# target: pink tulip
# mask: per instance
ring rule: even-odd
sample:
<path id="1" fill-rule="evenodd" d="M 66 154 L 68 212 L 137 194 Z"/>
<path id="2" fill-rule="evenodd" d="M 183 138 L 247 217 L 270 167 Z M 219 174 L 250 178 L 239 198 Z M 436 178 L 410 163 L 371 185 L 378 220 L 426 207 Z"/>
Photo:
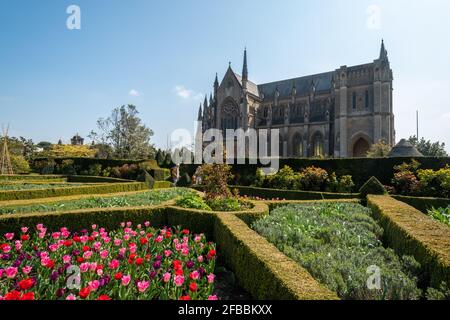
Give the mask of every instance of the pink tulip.
<path id="1" fill-rule="evenodd" d="M 6 239 L 10 241 L 11 240 L 14 238 L 14 233 L 7 233 L 4 235 Z"/>
<path id="2" fill-rule="evenodd" d="M 102 244 L 99 242 L 95 242 L 93 245 L 93 247 L 95 251 L 99 251 L 101 248 Z"/>
<path id="3" fill-rule="evenodd" d="M 172 251 L 170 250 L 165 250 L 164 253 L 166 257 L 169 257 L 172 253 Z"/>
<path id="4" fill-rule="evenodd" d="M 23 233 L 27 233 L 28 231 L 28 227 L 21 227 L 22 234 Z"/>
<path id="5" fill-rule="evenodd" d="M 62 257 L 64 263 L 66 264 L 71 262 L 72 257 L 69 255 L 64 255 L 63 258 Z"/>
<path id="6" fill-rule="evenodd" d="M 66 299 L 67 300 L 72 301 L 77 300 L 75 295 L 73 294 L 71 294 L 67 296 Z"/>
<path id="7" fill-rule="evenodd" d="M 138 282 L 137 284 L 139 292 L 143 292 L 149 287 L 150 283 L 149 281 L 140 281 L 142 282 Z"/>
<path id="8" fill-rule="evenodd" d="M 18 272 L 18 268 L 14 267 L 9 267 L 5 269 L 7 278 L 11 278 L 9 279 L 15 278 Z"/>
<path id="9" fill-rule="evenodd" d="M 170 273 L 166 272 L 163 276 L 163 281 L 167 283 L 168 282 L 170 281 L 171 275 Z"/>
<path id="10" fill-rule="evenodd" d="M 99 288 L 100 284 L 98 280 L 94 280 L 89 282 L 88 281 L 88 286 L 89 286 L 91 290 L 95 291 Z"/>
<path id="11" fill-rule="evenodd" d="M 190 274 L 190 278 L 193 280 L 197 280 L 199 279 L 199 275 L 200 275 L 198 271 L 194 270 L 196 271 L 191 272 Z"/>
<path id="12" fill-rule="evenodd" d="M 214 283 L 215 277 L 215 275 L 213 274 L 209 274 L 207 277 L 208 283 L 210 283 L 210 284 Z"/>
<path id="13" fill-rule="evenodd" d="M 124 275 L 121 280 L 122 281 L 122 285 L 124 286 L 128 286 L 128 284 L 129 284 L 131 280 L 131 276 L 129 275 Z"/>
<path id="14" fill-rule="evenodd" d="M 114 242 L 115 247 L 116 246 L 120 246 L 122 242 L 120 239 L 115 239 Z"/>
<path id="15" fill-rule="evenodd" d="M 97 229 L 97 225 L 95 224 L 93 224 L 92 227 L 93 230 L 96 230 Z"/>
<path id="16" fill-rule="evenodd" d="M 147 221 L 143 224 L 147 227 L 151 226 L 150 225 L 150 222 L 148 221 Z"/>
<path id="17" fill-rule="evenodd" d="M 174 282 L 177 287 L 179 287 L 183 285 L 185 279 L 184 276 L 178 275 L 177 274 L 174 278 Z"/>
<path id="18" fill-rule="evenodd" d="M 203 256 L 202 257 L 201 255 L 197 257 L 197 261 L 201 263 L 202 263 L 204 259 Z"/>
<path id="19" fill-rule="evenodd" d="M 160 235 L 155 238 L 155 242 L 159 243 L 163 241 L 163 236 Z"/>
<path id="20" fill-rule="evenodd" d="M 84 251 L 83 257 L 84 259 L 89 260 L 92 256 L 93 252 L 91 251 L 86 251 L 85 253 Z"/>
<path id="21" fill-rule="evenodd" d="M 32 267 L 30 266 L 26 266 L 22 268 L 22 271 L 23 273 L 28 275 L 32 270 Z"/>
<path id="22" fill-rule="evenodd" d="M 218 300 L 218 297 L 215 295 L 210 295 L 208 298 L 208 300 Z"/>
<path id="23" fill-rule="evenodd" d="M 15 243 L 15 245 L 16 251 L 20 251 L 22 247 L 22 242 L 20 240 L 16 240 Z"/>
<path id="24" fill-rule="evenodd" d="M 5 253 L 9 253 L 11 250 L 11 246 L 7 245 L 4 245 L 3 248 L 3 252 Z"/>
<path id="25" fill-rule="evenodd" d="M 80 265 L 80 269 L 81 273 L 85 273 L 89 271 L 90 265 L 89 263 L 83 263 Z"/>
<path id="26" fill-rule="evenodd" d="M 118 268 L 120 264 L 118 260 L 116 259 L 114 259 L 110 262 L 109 267 L 111 269 L 116 269 Z"/>
<path id="27" fill-rule="evenodd" d="M 102 259 L 106 259 L 107 258 L 109 254 L 107 250 L 102 250 L 100 253 L 100 256 Z"/>

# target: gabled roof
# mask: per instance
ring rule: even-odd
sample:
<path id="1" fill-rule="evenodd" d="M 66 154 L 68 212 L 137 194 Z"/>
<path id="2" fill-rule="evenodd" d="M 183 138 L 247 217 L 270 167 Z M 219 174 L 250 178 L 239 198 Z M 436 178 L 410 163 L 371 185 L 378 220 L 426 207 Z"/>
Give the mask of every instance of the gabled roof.
<path id="1" fill-rule="evenodd" d="M 258 97 L 260 96 L 258 86 L 254 83 L 252 81 L 248 80 L 247 85 L 247 91 L 252 94 Z M 234 73 L 234 74 L 236 78 L 242 87 L 242 76 L 238 74 Z"/>

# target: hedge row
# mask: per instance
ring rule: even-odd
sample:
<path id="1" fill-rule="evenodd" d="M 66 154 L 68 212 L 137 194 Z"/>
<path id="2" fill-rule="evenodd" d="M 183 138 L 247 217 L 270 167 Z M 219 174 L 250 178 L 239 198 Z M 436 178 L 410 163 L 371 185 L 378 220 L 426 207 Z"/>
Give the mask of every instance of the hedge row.
<path id="1" fill-rule="evenodd" d="M 124 192 L 137 191 L 148 189 L 148 186 L 144 183 L 130 182 L 128 183 L 103 184 L 97 185 L 85 186 L 43 189 L 21 190 L 16 190 L 0 191 L 0 201 L 22 200 L 31 199 L 57 197 L 87 194 L 100 194 Z"/>
<path id="2" fill-rule="evenodd" d="M 218 244 L 218 252 L 228 266 L 234 271 L 240 285 L 250 293 L 255 299 L 338 299 L 337 295 L 318 283 L 308 272 L 295 262 L 283 254 L 264 238 L 248 227 L 246 223 L 231 213 L 220 213 L 181 208 L 174 206 L 157 206 L 153 207 L 90 209 L 59 213 L 19 214 L 0 216 L 0 234 L 18 231 L 23 226 L 33 226 L 39 223 L 43 223 L 51 230 L 57 230 L 63 225 L 72 230 L 80 230 L 91 224 L 97 224 L 109 229 L 116 229 L 122 221 L 132 221 L 137 224 L 149 220 L 153 226 L 180 226 L 196 232 L 203 232 Z M 267 206 L 262 204 L 255 207 L 252 211 L 259 211 L 268 212 Z"/>
<path id="3" fill-rule="evenodd" d="M 133 180 L 129 180 L 117 178 L 108 177 L 94 176 L 73 175 L 72 175 L 67 177 L 68 181 L 68 182 L 87 183 L 123 183 L 130 182 Z"/>
<path id="4" fill-rule="evenodd" d="M 19 180 L 48 180 L 62 179 L 66 178 L 62 175 L 41 175 L 33 174 L 31 175 L 0 175 L 0 181 Z"/>
<path id="5" fill-rule="evenodd" d="M 450 198 L 440 198 L 422 197 L 402 196 L 398 195 L 394 195 L 393 198 L 400 201 L 404 202 L 426 214 L 429 209 L 436 208 L 445 208 L 450 206 Z"/>
<path id="6" fill-rule="evenodd" d="M 369 195 L 367 203 L 372 210 L 374 218 L 378 221 L 380 225 L 384 230 L 385 243 L 391 247 L 400 254 L 413 255 L 417 261 L 421 263 L 432 287 L 438 287 L 444 280 L 448 285 L 450 281 L 450 228 L 444 224 L 437 221 L 408 205 L 389 196 Z"/>
<path id="7" fill-rule="evenodd" d="M 297 200 L 311 200 L 334 199 L 351 199 L 358 198 L 359 194 L 341 193 L 320 192 L 312 191 L 291 190 L 287 190 L 264 188 L 255 187 L 235 186 L 230 186 L 231 189 L 237 189 L 240 195 L 244 195 L 254 197 L 258 197 L 266 199 L 274 199 Z"/>
<path id="8" fill-rule="evenodd" d="M 170 188 L 172 187 L 172 183 L 168 181 L 155 181 L 153 187 L 155 189 L 159 189 Z"/>
<path id="9" fill-rule="evenodd" d="M 437 170 L 450 164 L 450 157 L 420 157 L 418 158 L 404 157 L 402 158 L 351 158 L 329 159 L 288 158 L 286 159 L 279 159 L 279 169 L 286 165 L 297 171 L 307 167 L 313 166 L 322 168 L 329 172 L 335 172 L 337 176 L 347 175 L 351 175 L 358 190 L 370 177 L 374 176 L 384 184 L 390 184 L 394 174 L 394 167 L 405 162 L 410 162 L 413 158 L 421 164 L 420 168 Z M 240 165 L 237 164 L 232 166 L 232 171 L 239 185 L 250 185 L 253 181 L 257 167 L 263 167 L 263 165 L 244 164 Z M 190 165 L 184 164 L 180 166 L 180 174 L 188 173 L 191 177 L 198 166 L 194 164 Z"/>

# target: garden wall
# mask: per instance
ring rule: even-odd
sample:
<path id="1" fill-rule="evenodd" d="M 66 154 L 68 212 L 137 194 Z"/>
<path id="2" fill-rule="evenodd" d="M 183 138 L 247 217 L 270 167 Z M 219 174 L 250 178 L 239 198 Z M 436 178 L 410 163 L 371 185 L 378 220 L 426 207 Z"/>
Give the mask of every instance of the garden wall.
<path id="1" fill-rule="evenodd" d="M 428 209 L 437 208 L 445 208 L 450 206 L 450 199 L 446 198 L 419 197 L 406 196 L 394 195 L 393 198 L 408 204 L 413 207 L 423 212 L 423 213 L 427 213 Z"/>
<path id="2" fill-rule="evenodd" d="M 113 183 L 97 185 L 72 187 L 52 188 L 43 189 L 0 191 L 0 201 L 20 200 L 57 197 L 86 194 L 102 194 L 124 192 L 138 191 L 148 189 L 148 185 L 144 183 L 134 182 L 130 182 L 128 183 Z"/>
<path id="3" fill-rule="evenodd" d="M 385 244 L 387 244 L 400 254 L 413 255 L 423 266 L 426 274 L 430 276 L 429 283 L 434 287 L 438 287 L 444 280 L 448 285 L 450 282 L 450 228 L 444 224 L 434 220 L 411 206 L 388 196 L 384 196 L 368 195 L 367 205 L 372 209 L 374 217 L 384 229 Z"/>

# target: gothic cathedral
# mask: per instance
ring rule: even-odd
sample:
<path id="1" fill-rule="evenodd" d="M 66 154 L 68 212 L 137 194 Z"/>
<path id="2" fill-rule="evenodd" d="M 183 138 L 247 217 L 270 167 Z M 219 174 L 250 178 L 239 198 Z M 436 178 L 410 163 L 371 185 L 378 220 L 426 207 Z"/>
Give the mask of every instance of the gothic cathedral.
<path id="1" fill-rule="evenodd" d="M 279 151 L 281 157 L 365 157 L 370 145 L 383 140 L 392 147 L 395 142 L 395 136 L 392 91 L 393 76 L 384 42 L 382 42 L 379 58 L 370 63 L 354 66 L 342 66 L 336 70 L 319 74 L 262 84 L 256 84 L 249 80 L 247 60 L 247 53 L 245 49 L 242 75 L 235 74 L 230 65 L 220 85 L 216 74 L 213 94 L 200 107 L 198 118 L 203 132 L 211 128 L 224 130 L 241 128 L 245 130 L 251 128 L 258 129 L 279 129 Z"/>

